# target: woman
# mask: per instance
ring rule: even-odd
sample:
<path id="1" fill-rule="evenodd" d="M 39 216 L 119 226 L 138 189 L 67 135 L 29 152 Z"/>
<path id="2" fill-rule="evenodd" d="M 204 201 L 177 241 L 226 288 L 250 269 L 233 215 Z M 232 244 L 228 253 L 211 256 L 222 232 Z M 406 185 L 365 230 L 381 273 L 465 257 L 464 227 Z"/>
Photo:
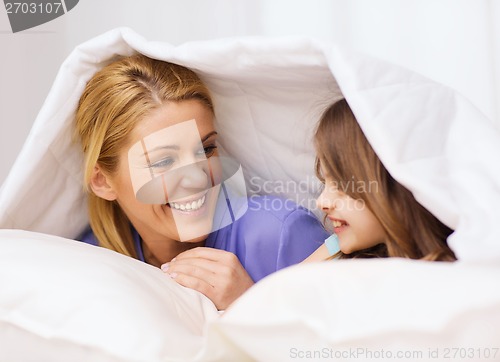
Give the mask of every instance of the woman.
<path id="1" fill-rule="evenodd" d="M 233 222 L 215 225 L 218 201 L 228 199 L 220 196 L 227 191 L 217 179 L 219 161 L 211 161 L 218 157 L 217 134 L 214 125 L 214 107 L 208 90 L 195 73 L 181 66 L 151 59 L 139 54 L 117 60 L 96 73 L 88 83 L 80 101 L 76 116 L 76 137 L 81 144 L 85 157 L 84 181 L 89 195 L 89 216 L 91 229 L 82 236 L 82 241 L 102 246 L 162 268 L 180 284 L 200 291 L 212 300 L 219 309 L 224 309 L 255 282 L 278 269 L 300 262 L 313 252 L 327 235 L 321 225 L 311 213 L 301 207 L 269 209 L 265 198 L 252 199 L 253 207 Z M 163 189 L 162 195 L 154 194 L 151 199 L 148 189 L 159 186 Z M 302 240 L 318 241 L 307 243 Z"/>

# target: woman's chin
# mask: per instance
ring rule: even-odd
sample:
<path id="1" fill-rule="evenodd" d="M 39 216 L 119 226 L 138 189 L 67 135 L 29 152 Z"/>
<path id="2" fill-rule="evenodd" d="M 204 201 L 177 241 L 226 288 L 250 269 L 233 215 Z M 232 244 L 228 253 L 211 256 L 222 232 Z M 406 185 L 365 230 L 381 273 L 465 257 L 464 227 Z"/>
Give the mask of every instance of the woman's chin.
<path id="1" fill-rule="evenodd" d="M 213 222 L 218 193 L 218 188 L 212 188 L 207 191 L 196 196 L 200 197 L 196 200 L 188 200 L 193 203 L 188 206 L 189 202 L 174 201 L 161 205 L 162 211 L 166 218 L 165 223 L 173 223 L 178 235 L 176 239 L 182 242 L 193 243 L 203 242 L 213 230 Z"/>
<path id="2" fill-rule="evenodd" d="M 177 224 L 177 229 L 179 236 L 179 240 L 182 242 L 188 242 L 192 243 L 195 242 L 199 242 L 205 240 L 209 234 L 213 231 L 212 228 L 212 219 L 208 220 L 209 219 L 201 221 L 201 220 L 196 223 L 189 223 Z"/>
<path id="3" fill-rule="evenodd" d="M 208 236 L 208 234 L 207 234 L 205 235 L 204 235 L 187 240 L 183 240 L 180 238 L 179 238 L 180 240 L 179 241 L 183 243 L 192 243 L 190 244 L 200 243 L 206 240 Z"/>

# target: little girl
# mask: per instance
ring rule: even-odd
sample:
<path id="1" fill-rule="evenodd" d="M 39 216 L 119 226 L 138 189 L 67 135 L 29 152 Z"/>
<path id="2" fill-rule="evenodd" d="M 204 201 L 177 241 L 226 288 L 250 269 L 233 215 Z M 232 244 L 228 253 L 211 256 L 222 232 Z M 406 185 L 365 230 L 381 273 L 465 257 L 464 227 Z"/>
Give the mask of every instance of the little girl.
<path id="1" fill-rule="evenodd" d="M 450 261 L 456 260 L 454 254 L 448 246 L 446 240 L 453 231 L 442 223 L 414 199 L 411 192 L 392 178 L 368 142 L 348 104 L 343 98 L 329 107 L 322 116 L 315 134 L 315 144 L 317 152 L 316 165 L 316 172 L 325 187 L 316 204 L 325 214 L 325 218 L 331 221 L 335 233 L 305 261 L 323 260 L 332 254 L 331 258 L 401 257 L 415 259 Z"/>

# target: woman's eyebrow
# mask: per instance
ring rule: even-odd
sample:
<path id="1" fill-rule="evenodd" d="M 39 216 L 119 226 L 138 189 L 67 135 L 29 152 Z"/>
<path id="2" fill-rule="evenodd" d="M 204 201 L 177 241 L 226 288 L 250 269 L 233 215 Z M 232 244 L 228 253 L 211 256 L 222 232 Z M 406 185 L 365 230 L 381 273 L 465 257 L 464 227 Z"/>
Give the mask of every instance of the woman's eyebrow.
<path id="1" fill-rule="evenodd" d="M 157 151 L 166 149 L 177 150 L 177 151 L 180 149 L 179 146 L 175 145 L 161 145 L 163 146 L 158 146 L 150 150 L 144 150 L 144 152 L 142 156 L 146 156 L 150 153 L 153 153 Z"/>
<path id="2" fill-rule="evenodd" d="M 177 150 L 177 151 L 180 149 L 178 145 L 163 145 L 154 148 L 150 150 L 145 151 L 143 155 L 141 156 L 144 156 L 149 153 L 152 153 L 157 151 L 166 149 Z M 201 140 L 202 144 L 204 142 L 211 137 L 218 134 L 216 131 L 212 131 L 203 137 Z"/>

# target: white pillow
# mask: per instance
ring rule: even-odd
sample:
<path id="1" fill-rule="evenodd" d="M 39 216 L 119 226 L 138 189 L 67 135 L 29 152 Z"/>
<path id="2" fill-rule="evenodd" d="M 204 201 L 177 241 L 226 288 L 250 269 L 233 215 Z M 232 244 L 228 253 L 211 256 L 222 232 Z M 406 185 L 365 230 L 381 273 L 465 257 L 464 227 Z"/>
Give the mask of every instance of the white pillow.
<path id="1" fill-rule="evenodd" d="M 345 361 L 398 360 L 405 361 L 476 360 L 500 361 L 500 289 L 497 284 L 500 279 L 500 265 L 468 265 L 460 263 L 425 262 L 390 258 L 391 259 L 349 260 L 293 266 L 269 276 L 257 284 L 231 306 L 220 319 L 212 323 L 203 359 L 242 360 L 274 361 L 299 360 L 340 360 Z"/>
<path id="2" fill-rule="evenodd" d="M 202 345 L 203 328 L 206 322 L 219 316 L 214 304 L 199 293 L 181 286 L 169 278 L 159 269 L 109 250 L 58 237 L 17 230 L 0 230 L 0 359 L 7 361 L 43 360 L 50 361 L 114 361 L 118 360 L 133 361 L 188 360 L 198 353 Z"/>

